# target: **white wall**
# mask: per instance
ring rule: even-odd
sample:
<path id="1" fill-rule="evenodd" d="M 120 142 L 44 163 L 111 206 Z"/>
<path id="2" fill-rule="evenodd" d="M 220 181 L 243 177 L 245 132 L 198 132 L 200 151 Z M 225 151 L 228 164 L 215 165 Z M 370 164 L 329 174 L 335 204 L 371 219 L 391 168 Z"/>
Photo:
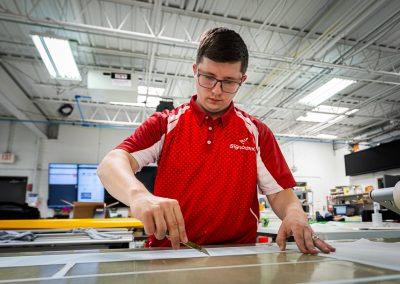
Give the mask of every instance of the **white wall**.
<path id="1" fill-rule="evenodd" d="M 37 147 L 37 139 L 33 132 L 21 124 L 0 123 L 0 153 L 6 152 L 8 142 L 10 142 L 8 150 L 13 153 L 17 153 L 16 162 L 12 164 L 0 164 L 0 175 L 5 176 L 27 176 L 30 181 L 33 179 L 34 159 Z"/>
<path id="2" fill-rule="evenodd" d="M 378 178 L 382 178 L 384 174 L 393 175 L 400 175 L 400 169 L 394 169 L 390 170 L 382 171 L 366 174 L 354 176 L 345 176 L 344 159 L 344 155 L 349 154 L 350 152 L 348 147 L 344 147 L 336 151 L 336 155 L 337 159 L 336 168 L 338 172 L 337 179 L 338 182 L 337 185 L 359 185 L 363 188 L 369 186 L 373 186 L 375 189 L 378 188 Z"/>
<path id="3" fill-rule="evenodd" d="M 293 165 L 297 170 L 292 172 L 297 182 L 307 182 L 307 184 L 313 190 L 314 212 L 326 210 L 326 199 L 329 194 L 331 188 L 338 184 L 338 180 L 345 180 L 345 177 L 337 178 L 337 176 L 344 173 L 342 173 L 342 167 L 344 170 L 344 161 L 341 165 L 340 159 L 334 150 L 333 145 L 329 143 L 311 142 L 298 142 L 283 142 L 281 148 L 290 169 L 293 169 Z"/>
<path id="4" fill-rule="evenodd" d="M 368 186 L 373 186 L 374 189 L 378 188 L 377 178 L 382 178 L 384 174 L 395 175 L 400 175 L 400 169 L 396 169 L 378 172 L 355 176 L 346 176 L 345 172 L 344 155 L 350 154 L 348 145 L 339 145 L 335 151 L 332 144 L 311 142 L 285 142 L 281 147 L 290 169 L 294 164 L 298 170 L 293 174 L 297 182 L 305 181 L 310 186 L 314 194 L 314 212 L 318 210 L 325 210 L 326 198 L 330 193 L 330 189 L 337 186 L 360 185 L 363 189 Z"/>
<path id="5" fill-rule="evenodd" d="M 360 185 L 364 188 L 367 186 L 373 186 L 375 189 L 379 187 L 377 182 L 378 178 L 382 178 L 384 174 L 393 175 L 400 175 L 400 169 L 394 169 L 392 170 L 382 171 L 373 173 L 350 177 L 350 184 L 355 185 Z"/>
<path id="6" fill-rule="evenodd" d="M 5 176 L 28 176 L 28 183 L 34 183 L 32 192 L 39 193 L 41 203 L 39 207 L 42 217 L 47 217 L 52 216 L 53 211 L 48 209 L 46 204 L 48 195 L 48 163 L 99 163 L 106 153 L 111 150 L 130 134 L 132 130 L 125 130 L 102 128 L 92 128 L 72 126 L 60 126 L 59 132 L 59 136 L 57 140 L 38 140 L 28 128 L 21 124 L 16 124 L 14 134 L 11 138 L 11 151 L 16 154 L 17 158 L 15 164 L 0 164 L 0 175 Z M 9 134 L 9 123 L 0 123 L 0 153 L 5 152 Z M 38 151 L 37 159 L 35 162 L 35 152 Z M 35 166 L 37 164 L 37 173 L 35 176 Z"/>
<path id="7" fill-rule="evenodd" d="M 47 208 L 48 176 L 48 163 L 99 163 L 106 153 L 112 149 L 130 134 L 132 130 L 126 130 L 102 128 L 92 128 L 72 126 L 60 126 L 58 140 L 40 140 L 27 128 L 22 124 L 14 124 L 14 131 L 10 131 L 10 123 L 1 122 L 0 127 L 0 153 L 5 152 L 10 139 L 10 149 L 17 157 L 15 164 L 0 164 L 0 176 L 25 176 L 29 177 L 29 183 L 33 183 L 33 193 L 39 193 L 41 200 L 40 210 L 43 217 L 50 217 L 53 212 Z M 344 167 L 344 155 L 349 153 L 347 146 L 335 151 L 332 144 L 326 143 L 296 141 L 292 142 L 280 141 L 282 151 L 290 169 L 294 166 L 298 169 L 293 173 L 296 180 L 306 182 L 312 189 L 314 193 L 314 210 L 324 210 L 326 199 L 330 189 L 338 185 L 360 185 L 364 187 L 370 184 L 377 188 L 377 179 L 385 173 L 395 175 L 400 173 L 400 169 L 351 177 L 346 177 Z M 34 172 L 36 163 L 38 171 Z"/>

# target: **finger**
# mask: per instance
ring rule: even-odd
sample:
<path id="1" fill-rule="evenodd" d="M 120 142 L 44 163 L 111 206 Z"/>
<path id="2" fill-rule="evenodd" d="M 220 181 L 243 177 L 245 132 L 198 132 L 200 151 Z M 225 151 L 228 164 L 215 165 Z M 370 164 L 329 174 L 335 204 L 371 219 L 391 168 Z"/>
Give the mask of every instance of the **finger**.
<path id="1" fill-rule="evenodd" d="M 328 247 L 330 251 L 331 252 L 335 252 L 336 250 L 336 248 L 335 248 L 329 244 L 327 242 L 326 244 Z"/>
<path id="2" fill-rule="evenodd" d="M 314 240 L 316 247 L 317 245 L 318 249 L 325 253 L 328 253 L 336 251 L 336 249 L 324 241 L 320 239 L 316 239 Z"/>
<path id="3" fill-rule="evenodd" d="M 180 207 L 178 203 L 175 207 L 174 205 L 174 210 L 173 210 L 178 226 L 179 235 L 180 239 L 183 243 L 187 243 L 188 241 L 187 234 L 186 234 L 184 218 L 180 209 Z"/>
<path id="4" fill-rule="evenodd" d="M 303 230 L 299 230 L 301 231 L 294 232 L 294 238 L 297 246 L 302 253 L 308 254 L 309 252 L 307 248 L 306 248 L 304 236 L 304 232 Z"/>
<path id="5" fill-rule="evenodd" d="M 145 233 L 148 235 L 153 235 L 155 232 L 155 226 L 153 217 L 151 213 L 149 211 L 148 213 L 144 213 L 141 219 L 142 222 L 145 230 Z"/>
<path id="6" fill-rule="evenodd" d="M 156 238 L 156 239 L 161 240 L 165 238 L 167 230 L 167 226 L 164 217 L 164 215 L 160 207 L 158 207 L 153 211 L 153 215 L 155 226 L 155 230 L 154 234 Z"/>
<path id="7" fill-rule="evenodd" d="M 173 249 L 179 249 L 180 245 L 179 233 L 178 229 L 178 225 L 173 209 L 173 207 L 167 207 L 164 211 L 164 215 L 166 220 L 169 237 Z"/>
<path id="8" fill-rule="evenodd" d="M 289 236 L 286 233 L 286 231 L 282 229 L 282 230 L 280 229 L 276 238 L 276 242 L 278 245 L 281 251 L 284 251 L 286 248 L 286 238 Z"/>
<path id="9" fill-rule="evenodd" d="M 310 230 L 305 230 L 304 233 L 304 241 L 307 252 L 307 253 L 312 254 L 317 254 L 318 252 L 318 251 L 314 245 L 315 241 L 312 236 L 313 236 L 314 233 Z"/>

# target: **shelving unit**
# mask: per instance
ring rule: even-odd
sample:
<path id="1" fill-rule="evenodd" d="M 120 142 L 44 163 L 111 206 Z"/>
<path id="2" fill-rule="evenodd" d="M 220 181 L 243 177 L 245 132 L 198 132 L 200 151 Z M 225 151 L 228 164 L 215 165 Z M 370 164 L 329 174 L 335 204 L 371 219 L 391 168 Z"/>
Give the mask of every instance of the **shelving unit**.
<path id="1" fill-rule="evenodd" d="M 364 191 L 360 186 L 338 186 L 330 190 L 330 195 L 328 198 L 328 206 L 330 205 L 334 207 L 336 206 L 345 205 L 353 208 L 352 215 L 357 214 L 355 215 L 360 215 L 364 209 L 372 209 L 373 203 L 369 196 L 369 193 Z"/>
<path id="2" fill-rule="evenodd" d="M 313 193 L 311 189 L 305 185 L 303 186 L 298 186 L 294 187 L 294 192 L 299 199 L 303 208 L 304 211 L 310 216 L 314 214 L 313 209 Z"/>

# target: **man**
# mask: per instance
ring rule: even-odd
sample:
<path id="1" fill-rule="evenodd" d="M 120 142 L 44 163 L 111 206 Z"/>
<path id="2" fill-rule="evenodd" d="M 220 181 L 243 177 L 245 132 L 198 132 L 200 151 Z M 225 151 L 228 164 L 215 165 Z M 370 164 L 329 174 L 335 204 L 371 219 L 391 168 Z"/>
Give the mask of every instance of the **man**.
<path id="1" fill-rule="evenodd" d="M 277 242 L 281 250 L 285 249 L 287 237 L 293 235 L 300 250 L 304 253 L 316 254 L 320 250 L 327 253 L 335 250 L 329 245 L 314 236 L 297 198 L 291 189 L 295 183 L 273 135 L 267 126 L 257 119 L 234 107 L 233 100 L 242 83 L 246 80 L 246 72 L 248 64 L 248 53 L 247 48 L 241 37 L 234 31 L 223 28 L 216 28 L 208 31 L 202 36 L 193 69 L 197 92 L 190 102 L 182 105 L 171 111 L 158 112 L 148 119 L 128 138 L 104 158 L 99 167 L 98 173 L 104 185 L 113 196 L 131 207 L 131 214 L 143 222 L 146 233 L 150 235 L 146 243 L 150 246 L 171 246 L 176 249 L 181 242 L 193 241 L 200 244 L 245 243 L 255 243 L 259 212 L 257 187 L 267 196 L 273 210 L 283 221 L 277 237 Z M 158 162 L 158 170 L 153 196 L 132 174 L 151 162 Z"/>

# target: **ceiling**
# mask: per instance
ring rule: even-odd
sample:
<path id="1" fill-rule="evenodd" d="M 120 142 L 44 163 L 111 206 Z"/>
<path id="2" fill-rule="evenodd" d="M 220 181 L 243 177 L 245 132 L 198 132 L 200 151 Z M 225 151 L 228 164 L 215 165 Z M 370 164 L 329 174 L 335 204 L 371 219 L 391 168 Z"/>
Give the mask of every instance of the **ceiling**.
<path id="1" fill-rule="evenodd" d="M 101 97 L 96 90 L 88 88 L 88 75 L 92 72 L 130 72 L 135 82 L 135 91 L 130 92 L 132 101 L 142 102 L 158 95 L 137 96 L 136 85 L 165 88 L 162 99 L 173 100 L 175 106 L 188 100 L 195 91 L 192 68 L 199 38 L 202 32 L 212 27 L 223 26 L 233 29 L 242 35 L 249 48 L 250 58 L 247 81 L 241 88 L 235 99 L 236 106 L 259 118 L 271 128 L 278 138 L 324 140 L 318 134 L 338 136 L 327 141 L 354 143 L 381 143 L 400 138 L 400 1 L 364 1 L 262 0 L 240 1 L 183 0 L 143 1 L 113 0 L 106 1 L 92 0 L 39 0 L 34 1 L 6 0 L 0 2 L 0 122 L 13 121 L 25 123 L 35 133 L 44 137 L 48 136 L 47 125 L 70 124 L 103 127 L 136 127 L 156 109 L 139 103 L 131 107 L 109 104 L 117 91 L 103 90 Z M 31 33 L 50 33 L 69 40 L 82 77 L 82 81 L 64 81 L 51 79 L 30 37 Z M 335 115 L 325 123 L 296 120 L 308 112 L 328 113 L 300 103 L 299 100 L 333 78 L 349 79 L 357 81 L 321 104 L 329 106 L 347 108 L 346 112 L 357 110 L 354 114 Z M 74 106 L 73 113 L 65 118 L 56 110 L 66 102 Z"/>

